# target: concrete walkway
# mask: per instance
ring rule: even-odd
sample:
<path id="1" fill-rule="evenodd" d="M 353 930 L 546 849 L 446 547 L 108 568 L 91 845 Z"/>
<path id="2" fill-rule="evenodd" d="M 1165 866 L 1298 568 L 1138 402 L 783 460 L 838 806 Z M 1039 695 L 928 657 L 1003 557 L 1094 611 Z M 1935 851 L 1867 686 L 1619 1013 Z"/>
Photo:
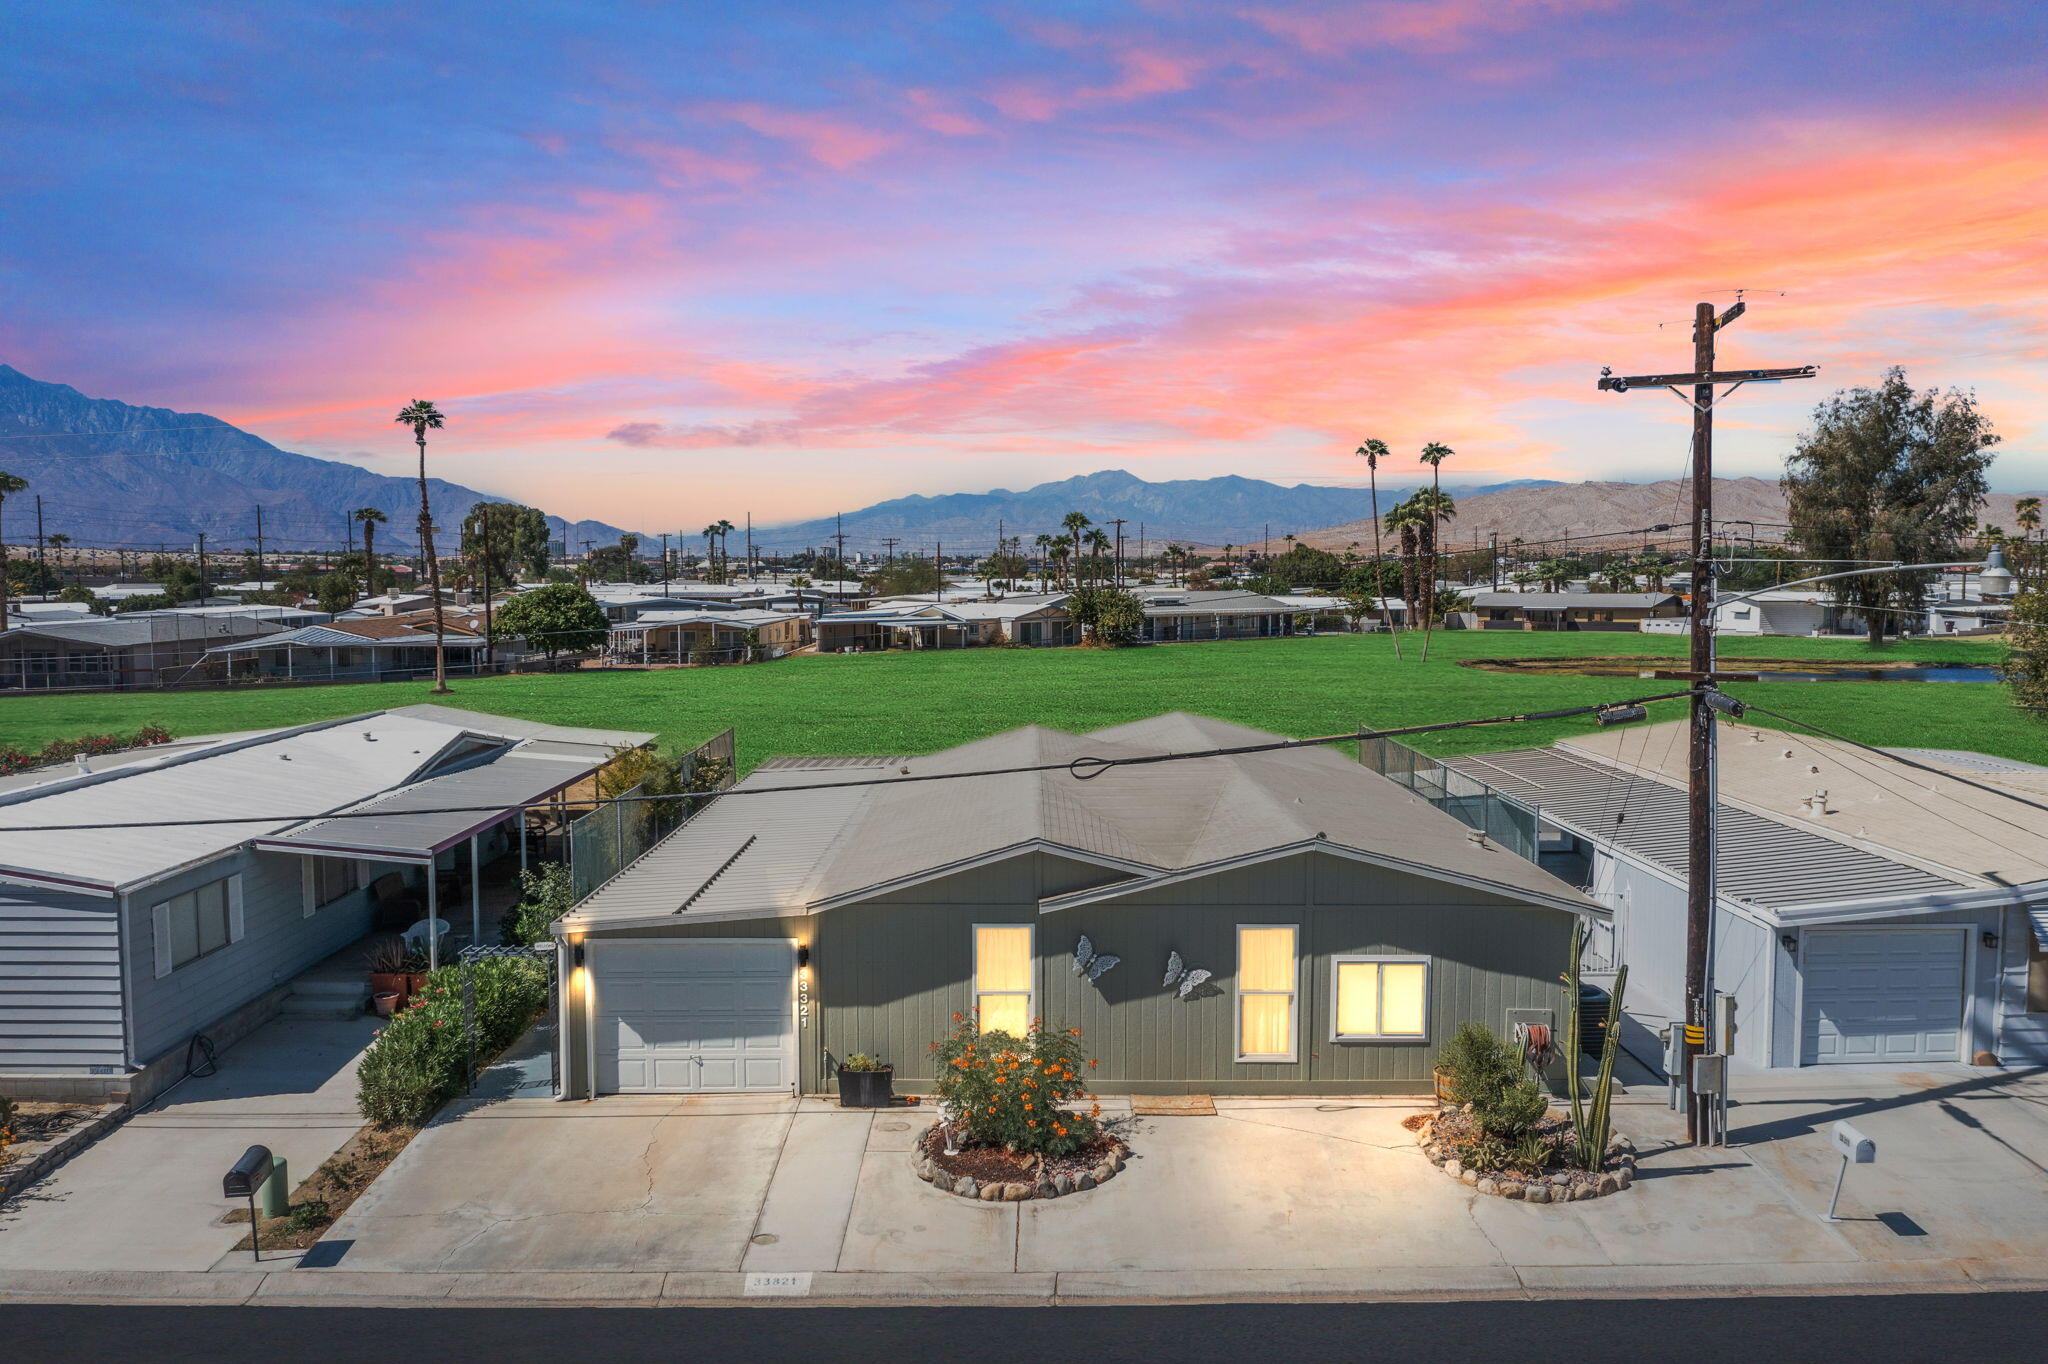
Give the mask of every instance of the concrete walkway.
<path id="1" fill-rule="evenodd" d="M 1382 1099 L 1217 1100 L 1215 1116 L 1132 1119 L 1116 1111 L 1135 1148 L 1129 1170 L 1104 1188 L 1057 1201 L 985 1206 L 940 1193 L 911 1175 L 906 1152 L 930 1117 L 918 1108 L 846 1113 L 821 1100 L 624 1098 L 558 1104 L 519 1084 L 516 1064 L 423 1133 L 298 1268 L 255 1275 L 228 1261 L 213 1274 L 113 1275 L 0 1269 L 0 1297 L 296 1302 L 688 1302 L 777 1295 L 822 1300 L 1144 1301 L 1249 1298 L 1545 1297 L 1602 1294 L 1966 1291 L 2048 1286 L 2048 1079 L 1963 1068 L 1745 1078 L 1736 1147 L 1699 1151 L 1682 1145 L 1680 1123 L 1650 1090 L 1619 1104 L 1617 1122 L 1643 1148 L 1642 1179 L 1630 1193 L 1589 1203 L 1538 1207 L 1480 1196 L 1428 1166 L 1401 1123 L 1414 1102 Z M 1820 1220 L 1838 1165 L 1826 1155 L 1826 1126 L 1846 1116 L 1879 1142 L 1879 1163 L 1852 1171 L 1838 1225 Z"/>
<path id="2" fill-rule="evenodd" d="M 215 1075 L 186 1080 L 58 1170 L 0 1205 L 0 1277 L 11 1271 L 208 1271 L 244 1236 L 247 1226 L 220 1224 L 235 1205 L 221 1198 L 221 1177 L 251 1144 L 262 1143 L 288 1160 L 294 1185 L 308 1175 L 362 1126 L 355 1105 L 354 1066 L 378 1021 L 364 1018 L 345 1021 L 273 1020 L 219 1056 Z"/>

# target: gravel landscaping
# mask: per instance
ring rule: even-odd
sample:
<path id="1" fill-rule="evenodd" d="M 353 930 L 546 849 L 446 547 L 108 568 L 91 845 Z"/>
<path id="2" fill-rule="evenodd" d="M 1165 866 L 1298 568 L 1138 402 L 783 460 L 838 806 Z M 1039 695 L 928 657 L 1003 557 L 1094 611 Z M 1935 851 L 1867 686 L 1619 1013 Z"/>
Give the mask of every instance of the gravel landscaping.
<path id="1" fill-rule="evenodd" d="M 958 1196 L 990 1202 L 1013 1202 L 1036 1198 L 1051 1198 L 1095 1188 L 1123 1170 L 1129 1149 L 1123 1141 L 1106 1135 L 1077 1150 L 1055 1157 L 1017 1153 L 995 1147 L 966 1147 L 948 1155 L 940 1125 L 934 1124 L 911 1149 L 912 1166 L 921 1179 Z"/>

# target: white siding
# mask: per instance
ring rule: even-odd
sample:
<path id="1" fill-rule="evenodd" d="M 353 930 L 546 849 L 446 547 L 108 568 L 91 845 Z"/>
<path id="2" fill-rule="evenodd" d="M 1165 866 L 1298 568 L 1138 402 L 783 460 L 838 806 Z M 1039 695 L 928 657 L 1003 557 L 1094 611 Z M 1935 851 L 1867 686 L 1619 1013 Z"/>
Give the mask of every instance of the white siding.
<path id="1" fill-rule="evenodd" d="M 124 1058 L 117 900 L 56 890 L 0 885 L 0 1074 L 88 1070 L 93 1067 L 119 1068 Z"/>

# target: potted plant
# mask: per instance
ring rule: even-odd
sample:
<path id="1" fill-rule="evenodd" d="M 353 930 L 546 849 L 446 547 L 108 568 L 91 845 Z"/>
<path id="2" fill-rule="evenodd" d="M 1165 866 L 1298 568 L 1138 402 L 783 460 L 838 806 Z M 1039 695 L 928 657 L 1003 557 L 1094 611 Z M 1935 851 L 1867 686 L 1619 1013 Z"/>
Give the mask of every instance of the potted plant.
<path id="1" fill-rule="evenodd" d="M 842 1060 L 837 1069 L 841 1107 L 846 1108 L 880 1108 L 889 1106 L 893 1099 L 892 1087 L 893 1067 L 882 1063 L 878 1058 L 864 1053 L 855 1053 Z"/>
<path id="2" fill-rule="evenodd" d="M 403 961 L 407 981 L 401 1002 L 401 1006 L 413 995 L 423 992 L 427 985 L 430 961 L 429 955 L 424 947 L 414 946 L 407 951 Z"/>
<path id="3" fill-rule="evenodd" d="M 387 937 L 379 940 L 368 949 L 366 956 L 371 994 L 377 1000 L 389 994 L 401 1004 L 411 989 L 407 968 L 407 953 L 401 938 Z"/>

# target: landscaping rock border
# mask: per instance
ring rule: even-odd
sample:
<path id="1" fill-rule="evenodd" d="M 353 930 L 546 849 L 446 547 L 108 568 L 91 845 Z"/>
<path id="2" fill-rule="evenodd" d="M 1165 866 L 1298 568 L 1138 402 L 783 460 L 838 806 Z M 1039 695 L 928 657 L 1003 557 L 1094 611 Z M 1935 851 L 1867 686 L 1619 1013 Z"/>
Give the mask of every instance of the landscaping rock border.
<path id="1" fill-rule="evenodd" d="M 985 1202 L 1018 1202 L 1033 1199 L 1050 1199 L 1099 1187 L 1122 1171 L 1126 1163 L 1129 1148 L 1119 1144 L 1092 1167 L 1072 1174 L 1064 1170 L 1048 1176 L 1042 1173 L 1036 1183 L 980 1181 L 970 1176 L 955 1176 L 938 1165 L 924 1151 L 925 1141 L 939 1124 L 934 1124 L 912 1144 L 909 1162 L 918 1178 L 945 1192 L 967 1199 Z"/>
<path id="2" fill-rule="evenodd" d="M 1414 1132 L 1426 1158 L 1445 1174 L 1481 1194 L 1540 1204 L 1586 1201 L 1625 1191 L 1634 1184 L 1636 1156 L 1633 1142 L 1625 1136 L 1612 1136 L 1607 1151 L 1608 1169 L 1598 1172 L 1575 1170 L 1532 1176 L 1506 1171 L 1483 1174 L 1463 1166 L 1454 1153 L 1434 1141 L 1434 1119 L 1423 1121 Z"/>

